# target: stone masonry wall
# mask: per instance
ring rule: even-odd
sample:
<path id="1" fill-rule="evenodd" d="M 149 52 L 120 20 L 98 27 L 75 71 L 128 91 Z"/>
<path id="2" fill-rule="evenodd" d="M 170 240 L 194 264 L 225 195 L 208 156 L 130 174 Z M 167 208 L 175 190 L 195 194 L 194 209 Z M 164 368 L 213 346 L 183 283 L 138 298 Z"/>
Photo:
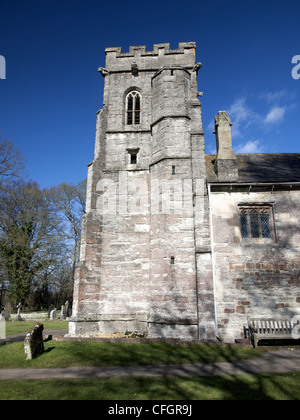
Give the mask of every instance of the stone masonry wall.
<path id="1" fill-rule="evenodd" d="M 218 324 L 218 333 L 225 341 L 243 337 L 243 328 L 247 326 L 247 317 L 285 318 L 291 320 L 294 315 L 300 315 L 300 191 L 275 191 L 269 192 L 238 193 L 234 192 L 216 192 L 211 194 L 211 202 L 213 226 L 213 239 L 215 274 Z M 242 239 L 241 234 L 238 205 L 242 203 L 271 203 L 273 207 L 274 223 L 276 236 L 271 240 L 258 239 L 246 240 Z"/>
<path id="2" fill-rule="evenodd" d="M 137 334 L 155 338 L 165 338 L 198 339 L 200 313 L 202 338 L 214 335 L 212 326 L 213 312 L 209 312 L 213 305 L 209 228 L 207 208 L 208 204 L 205 186 L 204 141 L 202 126 L 201 105 L 198 99 L 197 82 L 197 71 L 201 66 L 195 66 L 195 43 L 180 43 L 178 50 L 170 50 L 168 43 L 155 45 L 152 52 L 147 52 L 144 46 L 130 47 L 129 53 L 123 53 L 119 47 L 106 49 L 106 67 L 99 70 L 105 79 L 103 107 L 97 114 L 95 149 L 95 159 L 89 166 L 87 200 L 87 211 L 83 221 L 82 239 L 80 260 L 76 272 L 74 288 L 74 312 L 70 324 L 70 335 L 104 336 Z M 138 91 L 141 96 L 141 119 L 138 125 L 126 125 L 126 95 L 132 90 Z M 137 163 L 130 163 L 130 154 L 134 150 L 137 154 Z M 198 305 L 198 292 L 203 301 Z M 197 276 L 197 265 L 202 273 Z"/>

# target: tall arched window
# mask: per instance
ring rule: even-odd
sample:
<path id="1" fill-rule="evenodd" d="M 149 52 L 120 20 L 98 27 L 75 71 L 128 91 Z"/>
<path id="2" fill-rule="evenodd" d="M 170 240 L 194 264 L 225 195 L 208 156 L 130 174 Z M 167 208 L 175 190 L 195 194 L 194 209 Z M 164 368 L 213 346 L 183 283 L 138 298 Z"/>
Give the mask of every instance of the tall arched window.
<path id="1" fill-rule="evenodd" d="M 131 91 L 126 97 L 126 124 L 131 125 L 136 125 L 140 124 L 141 104 L 141 96 L 139 92 L 135 91 Z"/>

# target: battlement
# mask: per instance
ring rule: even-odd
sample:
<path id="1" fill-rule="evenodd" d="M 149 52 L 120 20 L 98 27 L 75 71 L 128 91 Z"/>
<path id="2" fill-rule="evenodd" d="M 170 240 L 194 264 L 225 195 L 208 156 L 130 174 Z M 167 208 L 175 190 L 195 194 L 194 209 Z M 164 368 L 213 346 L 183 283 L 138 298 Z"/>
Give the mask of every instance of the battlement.
<path id="1" fill-rule="evenodd" d="M 135 62 L 140 65 L 145 69 L 157 69 L 162 66 L 170 63 L 174 64 L 174 55 L 178 55 L 175 61 L 180 65 L 193 66 L 195 63 L 195 58 L 196 42 L 184 42 L 178 44 L 178 49 L 170 49 L 170 43 L 154 44 L 153 51 L 146 51 L 146 45 L 136 46 L 129 46 L 129 52 L 122 52 L 122 47 L 113 47 L 105 49 L 106 59 L 106 67 L 110 72 L 117 68 L 120 72 L 121 68 L 125 70 L 129 63 Z M 172 61 L 170 61 L 171 56 L 173 56 Z"/>
<path id="2" fill-rule="evenodd" d="M 113 47 L 105 49 L 105 53 L 108 54 L 113 53 L 116 58 L 133 57 L 138 56 L 154 56 L 172 54 L 184 54 L 188 50 L 196 48 L 196 42 L 188 42 L 184 43 L 179 43 L 178 49 L 170 49 L 170 43 L 154 44 L 153 51 L 146 51 L 146 45 L 136 46 L 129 46 L 129 52 L 122 52 L 122 47 Z"/>

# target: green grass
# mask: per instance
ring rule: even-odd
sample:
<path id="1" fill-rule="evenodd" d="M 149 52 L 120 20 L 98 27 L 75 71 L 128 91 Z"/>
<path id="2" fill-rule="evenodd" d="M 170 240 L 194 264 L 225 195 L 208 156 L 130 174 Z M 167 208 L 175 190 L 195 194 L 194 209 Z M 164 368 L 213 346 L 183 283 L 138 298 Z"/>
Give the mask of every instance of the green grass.
<path id="1" fill-rule="evenodd" d="M 224 361 L 228 362 L 245 359 L 261 355 L 263 350 L 231 346 L 201 345 L 191 345 L 175 346 L 165 343 L 142 344 L 79 342 L 66 342 L 44 341 L 45 351 L 42 355 L 35 359 L 26 361 L 23 342 L 19 343 L 13 343 L 0 346 L 0 368 L 57 368 L 73 366 L 118 366 L 168 364 L 195 363 L 207 363 Z"/>
<path id="2" fill-rule="evenodd" d="M 300 372 L 295 373 L 250 375 L 189 378 L 165 377 L 143 378 L 78 379 L 28 380 L 0 381 L 0 400 L 127 400 L 213 400 L 300 400 Z M 175 346 L 165 343 L 144 343 L 140 344 L 122 343 L 63 342 L 45 341 L 45 353 L 36 359 L 26 361 L 23 341 L 19 343 L 10 343 L 0 346 L 0 368 L 54 368 L 74 366 L 115 366 L 196 363 L 228 362 L 245 359 L 261 355 L 266 349 L 257 349 L 234 346 L 200 345 L 189 345 Z M 28 331 L 36 322 L 28 322 L 21 323 L 7 323 L 7 335 Z M 45 329 L 68 329 L 68 323 L 59 321 L 43 322 Z"/>
<path id="3" fill-rule="evenodd" d="M 16 322 L 10 321 L 5 324 L 6 328 L 6 336 L 12 335 L 24 332 L 28 332 L 36 323 L 36 321 L 26 321 Z M 69 325 L 68 321 L 42 321 L 40 322 L 44 325 L 44 329 L 66 330 L 67 332 L 68 328 L 68 324 Z"/>
<path id="4" fill-rule="evenodd" d="M 127 400 L 155 400 L 156 405 L 161 400 L 281 400 L 300 400 L 300 373 L 286 373 L 284 374 L 270 374 L 215 377 L 184 378 L 168 377 L 142 378 L 118 378 L 104 379 L 44 380 L 0 381 L 0 400 Z M 135 406 L 142 406 L 142 403 L 138 404 L 134 403 Z M 104 410 L 100 409 L 103 414 Z"/>

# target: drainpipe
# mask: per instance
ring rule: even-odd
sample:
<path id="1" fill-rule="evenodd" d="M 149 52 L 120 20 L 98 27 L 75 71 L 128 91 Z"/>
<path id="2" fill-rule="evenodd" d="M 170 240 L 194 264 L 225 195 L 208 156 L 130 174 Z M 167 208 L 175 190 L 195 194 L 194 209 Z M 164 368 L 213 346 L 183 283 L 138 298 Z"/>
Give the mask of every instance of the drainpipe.
<path id="1" fill-rule="evenodd" d="M 217 303 L 216 292 L 215 271 L 215 262 L 214 247 L 213 226 L 212 214 L 211 197 L 211 187 L 209 183 L 208 185 L 208 194 L 209 202 L 210 222 L 210 226 L 211 246 L 212 264 L 213 284 L 214 302 L 215 320 L 215 324 L 216 336 L 219 340 L 218 322 Z"/>

